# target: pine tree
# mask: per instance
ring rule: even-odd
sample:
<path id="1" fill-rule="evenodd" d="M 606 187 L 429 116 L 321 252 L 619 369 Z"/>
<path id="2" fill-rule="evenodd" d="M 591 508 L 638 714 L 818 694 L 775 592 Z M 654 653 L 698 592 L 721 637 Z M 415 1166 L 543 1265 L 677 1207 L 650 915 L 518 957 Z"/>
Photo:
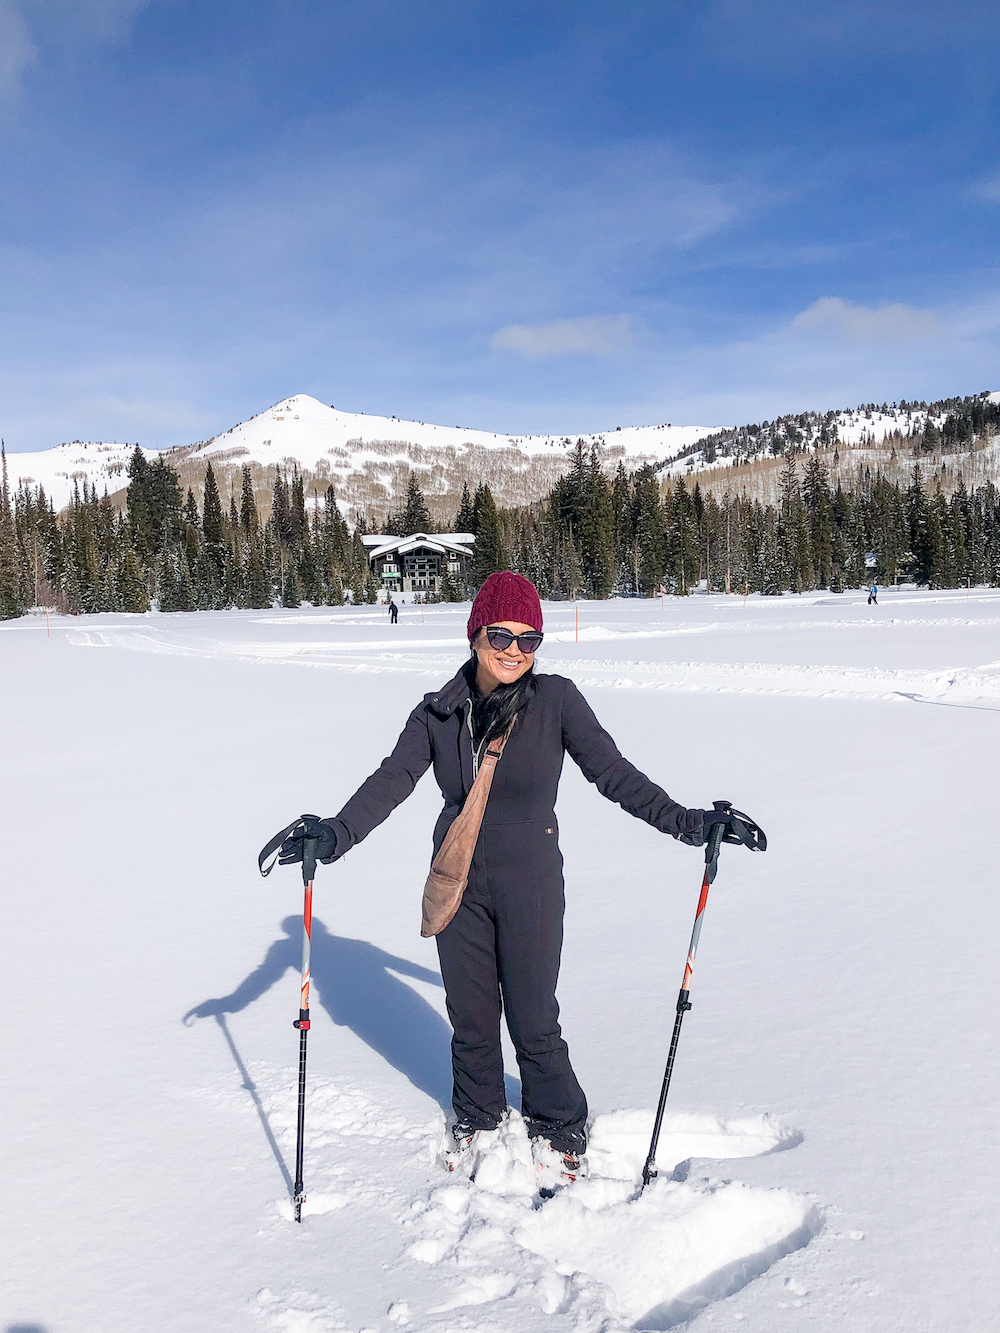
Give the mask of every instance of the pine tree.
<path id="1" fill-rule="evenodd" d="M 289 563 L 286 571 L 284 584 L 282 590 L 282 605 L 287 608 L 298 608 L 301 604 L 298 582 L 293 565 Z"/>
<path id="2" fill-rule="evenodd" d="M 603 600 L 609 596 L 615 582 L 616 568 L 614 537 L 614 517 L 610 487 L 602 469 L 596 444 L 592 449 L 582 471 L 577 513 L 572 527 L 575 541 L 579 549 L 586 591 L 589 597 Z"/>
<path id="3" fill-rule="evenodd" d="M 781 497 L 777 536 L 780 559 L 780 586 L 796 593 L 811 590 L 815 585 L 809 526 L 797 477 L 795 457 L 790 455 L 780 477 Z"/>
<path id="4" fill-rule="evenodd" d="M 802 496 L 806 509 L 817 584 L 821 588 L 829 587 L 832 575 L 833 544 L 833 528 L 832 497 L 826 470 L 818 456 L 813 454 L 806 465 L 802 486 Z"/>
<path id="5" fill-rule="evenodd" d="M 477 490 L 474 504 L 476 541 L 473 550 L 473 579 L 478 588 L 490 574 L 504 568 L 498 515 L 491 491 L 486 483 L 482 483 Z"/>
<path id="6" fill-rule="evenodd" d="M 13 512 L 11 507 L 5 446 L 0 441 L 0 619 L 12 619 L 21 616 L 26 609 L 21 582 Z"/>
<path id="7" fill-rule="evenodd" d="M 455 521 L 454 533 L 470 533 L 475 535 L 475 516 L 472 498 L 470 494 L 467 481 L 463 481 L 462 493 Z"/>
<path id="8" fill-rule="evenodd" d="M 577 600 L 583 595 L 586 589 L 583 569 L 573 537 L 570 525 L 565 524 L 558 549 L 558 585 L 561 597 L 570 600 Z"/>
<path id="9" fill-rule="evenodd" d="M 632 526 L 634 537 L 632 556 L 636 590 L 640 596 L 655 596 L 663 581 L 666 554 L 664 516 L 654 469 L 649 465 L 643 465 L 634 476 L 632 507 Z"/>
<path id="10" fill-rule="evenodd" d="M 633 596 L 637 591 L 631 556 L 634 543 L 634 533 L 632 523 L 632 487 L 622 462 L 619 462 L 612 486 L 611 496 L 614 556 L 616 574 L 614 587 L 621 596 Z"/>
<path id="11" fill-rule="evenodd" d="M 349 563 L 349 536 L 347 526 L 339 511 L 334 488 L 331 484 L 325 494 L 320 540 L 319 562 L 321 579 L 325 590 L 325 601 L 331 605 L 342 605 L 344 596 L 344 575 Z"/>
<path id="12" fill-rule="evenodd" d="M 665 543 L 667 560 L 673 580 L 673 591 L 679 595 L 687 595 L 697 580 L 700 561 L 700 546 L 696 508 L 693 499 L 687 490 L 683 476 L 678 476 L 667 507 Z"/>
<path id="13" fill-rule="evenodd" d="M 361 605 L 365 599 L 365 590 L 369 572 L 369 565 L 367 552 L 362 541 L 362 532 L 356 527 L 352 540 L 351 557 L 349 573 L 349 580 L 354 605 Z"/>
<path id="14" fill-rule="evenodd" d="M 264 554 L 259 532 L 250 532 L 246 547 L 246 562 L 244 578 L 244 595 L 243 605 L 251 609 L 265 609 L 271 606 L 270 586 L 264 559 Z"/>
<path id="15" fill-rule="evenodd" d="M 256 503 L 251 470 L 248 465 L 244 465 L 241 470 L 241 497 L 239 517 L 240 530 L 247 535 L 259 531 L 259 517 Z"/>
<path id="16" fill-rule="evenodd" d="M 429 533 L 431 529 L 429 513 L 423 494 L 418 485 L 414 474 L 411 469 L 408 481 L 406 504 L 400 520 L 401 535 L 411 535 L 417 533 Z"/>
<path id="17" fill-rule="evenodd" d="M 126 552 L 118 570 L 118 595 L 122 611 L 133 613 L 149 612 L 150 607 L 149 593 L 145 574 L 140 564 L 135 550 L 130 547 Z"/>
<path id="18" fill-rule="evenodd" d="M 213 551 L 223 547 L 225 540 L 225 531 L 224 520 L 220 497 L 213 468 L 210 461 L 206 467 L 204 486 L 202 529 L 206 546 Z"/>
<path id="19" fill-rule="evenodd" d="M 136 445 L 128 465 L 127 473 L 129 480 L 126 492 L 126 506 L 132 534 L 132 541 L 140 560 L 148 565 L 152 559 L 154 551 L 152 530 L 153 526 L 149 498 L 149 464 L 140 447 Z"/>

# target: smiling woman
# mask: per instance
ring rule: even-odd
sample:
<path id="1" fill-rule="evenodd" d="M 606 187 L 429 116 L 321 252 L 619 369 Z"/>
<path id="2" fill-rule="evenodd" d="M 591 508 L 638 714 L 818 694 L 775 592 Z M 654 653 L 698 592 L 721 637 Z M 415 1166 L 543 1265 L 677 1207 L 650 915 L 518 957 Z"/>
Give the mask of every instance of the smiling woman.
<path id="1" fill-rule="evenodd" d="M 522 1076 L 522 1108 L 542 1186 L 550 1191 L 578 1175 L 586 1146 L 587 1100 L 570 1063 L 555 994 L 562 945 L 564 888 L 554 805 L 566 753 L 605 797 L 656 828 L 696 847 L 703 843 L 707 825 L 728 816 L 683 807 L 623 757 L 574 684 L 562 676 L 534 673 L 534 658 L 543 636 L 542 608 L 533 583 L 508 571 L 491 574 L 475 597 L 467 629 L 472 654 L 453 679 L 415 707 L 393 751 L 336 816 L 323 820 L 323 861 L 336 861 L 386 819 L 431 765 L 445 802 L 434 831 L 434 873 L 463 838 L 465 861 L 452 855 L 446 870 L 457 890 L 444 913 L 425 915 L 425 934 L 435 934 L 452 1027 L 454 1143 L 449 1152 L 450 1169 L 474 1170 L 478 1135 L 497 1128 L 508 1111 L 499 1031 L 504 1014 Z M 291 837 L 282 849 L 282 864 L 301 858 L 301 843 Z"/>

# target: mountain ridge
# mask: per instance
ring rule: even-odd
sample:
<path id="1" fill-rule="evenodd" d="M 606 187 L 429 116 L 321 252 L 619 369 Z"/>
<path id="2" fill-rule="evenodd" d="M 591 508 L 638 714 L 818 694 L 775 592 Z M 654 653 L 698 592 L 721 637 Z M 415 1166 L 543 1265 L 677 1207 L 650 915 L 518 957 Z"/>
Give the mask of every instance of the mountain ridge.
<path id="1" fill-rule="evenodd" d="M 948 491 L 962 475 L 968 485 L 1000 478 L 1000 392 L 985 392 L 962 398 L 863 405 L 852 409 L 790 413 L 768 421 L 733 427 L 676 426 L 668 423 L 584 434 L 521 436 L 341 411 L 305 394 L 292 395 L 207 440 L 163 450 L 142 449 L 147 458 L 163 455 L 197 496 L 201 495 L 206 462 L 211 461 L 223 493 L 237 488 L 243 467 L 249 467 L 258 500 L 267 505 L 276 470 L 299 470 L 309 491 L 318 494 L 332 484 L 345 514 L 386 514 L 401 504 L 411 472 L 415 473 L 435 522 L 450 523 L 463 484 L 487 483 L 501 507 L 525 504 L 544 497 L 568 467 L 575 442 L 596 448 L 604 467 L 653 465 L 663 486 L 673 485 L 678 476 L 696 476 L 705 491 L 741 490 L 773 503 L 781 461 L 797 453 L 819 452 L 835 481 L 849 481 L 864 466 L 895 477 L 920 459 Z M 41 484 L 57 508 L 66 506 L 83 480 L 122 502 L 133 444 L 76 441 L 35 453 L 7 455 L 11 486 Z"/>

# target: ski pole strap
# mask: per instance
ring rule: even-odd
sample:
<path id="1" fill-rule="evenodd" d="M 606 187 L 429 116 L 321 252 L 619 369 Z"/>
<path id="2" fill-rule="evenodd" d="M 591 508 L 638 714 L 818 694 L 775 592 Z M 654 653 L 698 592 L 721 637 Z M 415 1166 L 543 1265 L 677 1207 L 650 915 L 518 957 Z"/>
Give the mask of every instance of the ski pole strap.
<path id="1" fill-rule="evenodd" d="M 258 863 L 261 875 L 266 878 L 274 867 L 280 847 L 285 840 L 302 821 L 297 819 L 271 838 L 260 852 L 258 858 Z M 272 858 L 266 869 L 264 863 L 268 857 Z"/>
<path id="2" fill-rule="evenodd" d="M 723 837 L 723 841 L 733 844 L 741 844 L 752 850 L 767 851 L 767 839 L 762 829 L 748 816 L 742 812 L 731 808 L 729 812 L 730 816 L 730 823 L 726 828 Z"/>

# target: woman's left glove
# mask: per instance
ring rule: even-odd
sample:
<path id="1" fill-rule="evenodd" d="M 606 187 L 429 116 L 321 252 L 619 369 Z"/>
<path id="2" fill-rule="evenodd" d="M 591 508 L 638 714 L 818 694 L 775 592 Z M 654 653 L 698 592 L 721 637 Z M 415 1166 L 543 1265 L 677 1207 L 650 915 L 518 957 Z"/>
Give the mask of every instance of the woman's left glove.
<path id="1" fill-rule="evenodd" d="M 729 802 L 720 801 L 715 805 L 727 807 L 723 809 L 702 810 L 692 809 L 686 811 L 681 821 L 686 830 L 678 835 L 680 841 L 693 846 L 702 846 L 707 842 L 713 827 L 720 824 L 724 826 L 719 841 L 723 843 L 743 845 L 753 849 L 765 850 L 767 845 L 766 838 L 759 826 L 741 811 L 732 810 Z"/>
<path id="2" fill-rule="evenodd" d="M 278 864 L 283 866 L 302 862 L 304 858 L 304 845 L 307 840 L 315 840 L 315 854 L 318 861 L 327 863 L 334 857 L 336 849 L 336 836 L 332 828 L 315 816 L 303 816 L 281 844 L 279 851 Z"/>

